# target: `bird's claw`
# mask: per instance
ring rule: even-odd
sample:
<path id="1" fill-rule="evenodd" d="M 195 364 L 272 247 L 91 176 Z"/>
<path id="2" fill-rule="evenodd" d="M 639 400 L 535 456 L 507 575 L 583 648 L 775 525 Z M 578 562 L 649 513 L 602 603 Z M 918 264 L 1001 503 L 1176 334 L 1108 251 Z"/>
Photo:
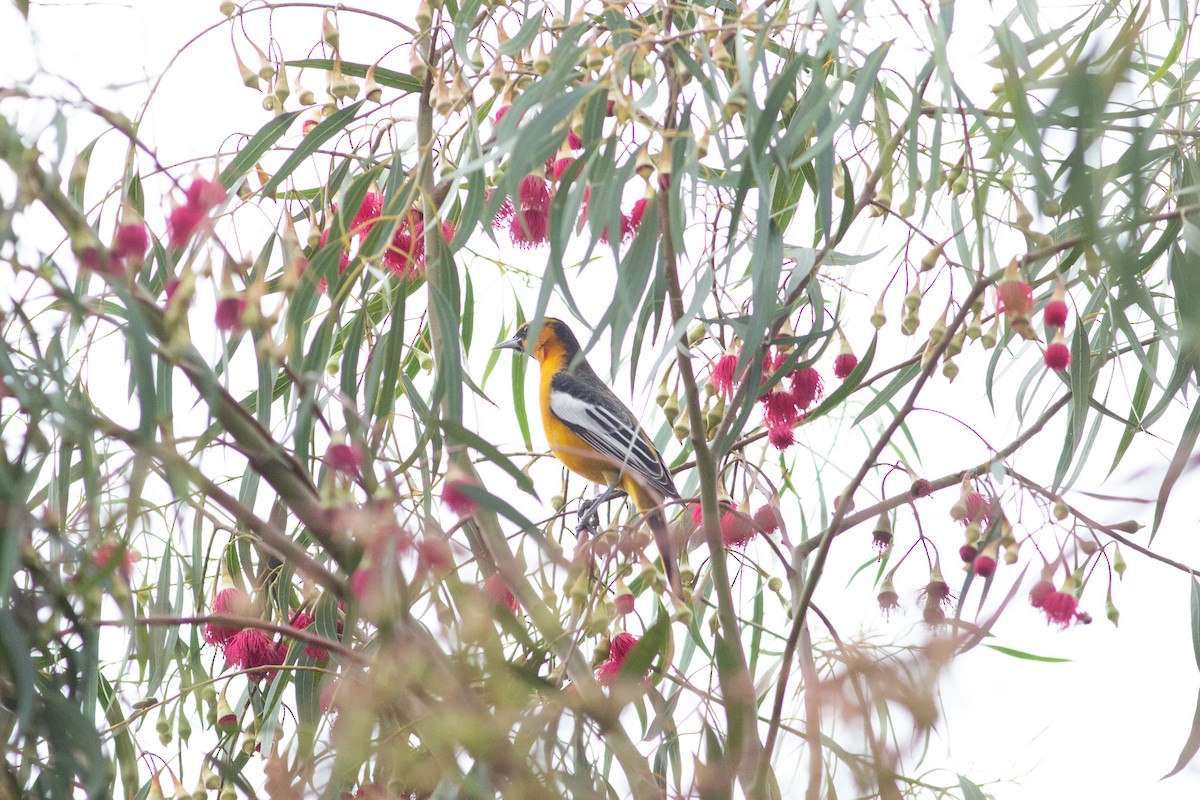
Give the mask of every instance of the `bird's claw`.
<path id="1" fill-rule="evenodd" d="M 589 534 L 594 536 L 599 534 L 598 513 L 596 508 L 597 504 L 595 501 L 585 501 L 580 507 L 578 514 L 578 523 L 576 531 L 577 535 Z"/>

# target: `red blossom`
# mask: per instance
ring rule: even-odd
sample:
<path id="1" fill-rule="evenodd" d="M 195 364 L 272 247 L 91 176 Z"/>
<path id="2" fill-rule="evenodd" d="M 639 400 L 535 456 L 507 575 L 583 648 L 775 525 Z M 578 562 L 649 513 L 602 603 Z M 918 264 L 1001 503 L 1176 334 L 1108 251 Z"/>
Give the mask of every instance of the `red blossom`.
<path id="1" fill-rule="evenodd" d="M 375 575 L 374 571 L 366 567 L 360 567 L 351 575 L 350 582 L 350 590 L 356 599 L 363 600 L 369 588 L 375 581 Z"/>
<path id="2" fill-rule="evenodd" d="M 858 358 L 853 352 L 842 352 L 835 358 L 834 367 L 834 374 L 839 379 L 844 380 L 851 374 L 858 364 Z"/>
<path id="3" fill-rule="evenodd" d="M 726 353 L 717 360 L 713 365 L 710 376 L 710 380 L 718 393 L 731 397 L 736 386 L 735 371 L 738 360 L 738 353 Z"/>
<path id="4" fill-rule="evenodd" d="M 630 233 L 636 232 L 640 227 L 642 223 L 650 202 L 650 198 L 644 197 L 635 202 L 628 216 Z"/>
<path id="5" fill-rule="evenodd" d="M 752 521 L 736 511 L 725 512 L 721 519 L 721 529 L 722 539 L 726 547 L 733 547 L 744 546 L 756 536 L 757 530 Z"/>
<path id="6" fill-rule="evenodd" d="M 218 299 L 216 306 L 215 323 L 218 330 L 229 332 L 239 331 L 243 329 L 243 316 L 247 307 L 247 299 L 236 296 L 228 296 Z"/>
<path id="7" fill-rule="evenodd" d="M 819 372 L 813 367 L 794 370 L 789 376 L 791 393 L 793 401 L 799 411 L 804 412 L 823 395 L 823 382 Z"/>
<path id="8" fill-rule="evenodd" d="M 702 525 L 703 509 L 702 504 L 697 502 L 691 506 L 691 516 L 693 523 L 697 526 Z"/>
<path id="9" fill-rule="evenodd" d="M 349 265 L 350 261 L 348 253 L 343 247 L 339 257 L 339 274 L 344 274 Z M 323 249 L 327 244 L 330 230 L 326 229 L 321 232 L 319 243 L 319 249 Z M 321 293 L 326 292 L 326 284 L 325 279 L 322 279 Z"/>
<path id="10" fill-rule="evenodd" d="M 548 215 L 546 211 L 534 208 L 523 208 L 518 212 L 514 212 L 509 224 L 509 230 L 510 238 L 513 244 L 523 249 L 530 249 L 548 241 Z"/>
<path id="11" fill-rule="evenodd" d="M 212 600 L 211 609 L 214 614 L 226 614 L 247 616 L 253 613 L 253 604 L 246 592 L 236 587 L 229 587 L 219 592 Z M 238 625 L 209 622 L 204 625 L 202 633 L 205 640 L 210 644 L 223 646 L 243 628 Z"/>
<path id="12" fill-rule="evenodd" d="M 226 200 L 226 190 L 218 181 L 211 181 L 201 178 L 195 178 L 186 191 L 187 205 L 199 210 L 202 215 Z"/>
<path id="13" fill-rule="evenodd" d="M 450 477 L 444 482 L 441 500 L 444 505 L 460 517 L 470 517 L 477 511 L 477 503 L 464 491 L 465 487 L 475 485 L 474 481 L 463 477 Z"/>
<path id="14" fill-rule="evenodd" d="M 615 682 L 620 671 L 620 664 L 610 660 L 602 663 L 596 672 L 596 678 L 599 683 L 604 686 L 612 685 Z"/>
<path id="15" fill-rule="evenodd" d="M 364 195 L 363 200 L 351 222 L 348 233 L 352 236 L 356 234 L 364 239 L 378 221 L 382 213 L 383 199 L 381 193 L 369 192 Z"/>
<path id="16" fill-rule="evenodd" d="M 279 648 L 264 631 L 256 628 L 246 628 L 236 633 L 226 642 L 224 651 L 226 666 L 250 670 L 283 665 L 285 652 L 282 656 Z M 254 678 L 272 677 L 274 672 L 258 673 Z"/>
<path id="17" fill-rule="evenodd" d="M 791 426 L 778 425 L 774 426 L 768 426 L 768 442 L 778 450 L 782 451 L 786 450 L 795 444 L 795 434 L 794 430 Z"/>
<path id="18" fill-rule="evenodd" d="M 790 392 L 779 390 L 775 390 L 764 395 L 760 400 L 763 405 L 764 421 L 769 428 L 794 427 L 799 418 L 799 412 Z"/>
<path id="19" fill-rule="evenodd" d="M 1033 607 L 1041 609 L 1045 607 L 1047 601 L 1056 591 L 1055 587 L 1050 581 L 1043 579 L 1034 584 L 1029 593 L 1030 602 Z"/>
<path id="20" fill-rule="evenodd" d="M 520 608 L 518 602 L 508 586 L 499 574 L 494 574 L 486 578 L 483 584 L 483 588 L 493 602 L 498 606 L 506 607 L 511 613 L 516 614 Z"/>
<path id="21" fill-rule="evenodd" d="M 616 635 L 612 640 L 610 644 L 610 652 L 609 656 L 610 660 L 615 661 L 618 665 L 622 665 L 631 651 L 638 642 L 638 638 L 627 632 L 623 632 Z"/>
<path id="22" fill-rule="evenodd" d="M 115 258 L 121 259 L 129 257 L 140 260 L 145 256 L 150 244 L 148 232 L 142 223 L 129 223 L 119 227 L 115 234 L 112 248 L 112 253 Z"/>
<path id="23" fill-rule="evenodd" d="M 1052 300 L 1046 303 L 1043 313 L 1043 319 L 1046 326 L 1052 328 L 1064 328 L 1068 319 L 1069 311 L 1068 307 L 1065 301 L 1061 300 Z"/>
<path id="24" fill-rule="evenodd" d="M 330 445 L 325 456 L 326 464 L 335 471 L 350 475 L 360 475 L 363 463 L 362 451 L 357 444 L 344 442 Z"/>
<path id="25" fill-rule="evenodd" d="M 439 538 L 433 538 L 426 536 L 416 546 L 419 562 L 435 573 L 446 574 L 450 572 L 454 565 L 451 549 L 447 541 Z"/>
<path id="26" fill-rule="evenodd" d="M 1069 367 L 1071 356 L 1070 349 L 1065 343 L 1056 341 L 1048 346 L 1045 352 L 1044 359 L 1046 366 L 1050 369 L 1057 371 L 1064 371 Z"/>
<path id="27" fill-rule="evenodd" d="M 410 228 L 408 222 L 404 222 L 395 232 L 391 243 L 383 257 L 383 263 L 391 269 L 393 273 L 401 277 L 415 275 L 423 264 L 424 256 L 424 249 L 423 226 L 418 223 L 414 228 Z"/>
<path id="28" fill-rule="evenodd" d="M 980 522 L 984 527 L 990 523 L 990 502 L 983 494 L 977 491 L 972 491 L 965 496 L 966 517 L 960 521 L 966 526 L 973 522 Z"/>
<path id="29" fill-rule="evenodd" d="M 972 568 L 975 574 L 982 578 L 990 578 L 995 572 L 997 566 L 996 561 L 993 557 L 986 555 L 979 555 L 972 561 Z"/>
<path id="30" fill-rule="evenodd" d="M 165 305 L 169 305 L 173 296 L 178 289 L 181 283 L 180 279 L 176 278 L 167 281 L 164 285 L 164 289 Z"/>
<path id="31" fill-rule="evenodd" d="M 774 509 L 770 504 L 764 504 L 754 513 L 753 518 L 754 523 L 757 529 L 763 533 L 768 534 L 775 533 L 779 528 L 779 521 Z"/>
<path id="32" fill-rule="evenodd" d="M 974 562 L 978 554 L 977 548 L 970 544 L 963 544 L 959 550 L 960 557 L 963 562 L 969 564 Z"/>
<path id="33" fill-rule="evenodd" d="M 933 491 L 932 483 L 926 479 L 922 478 L 917 478 L 912 483 L 910 487 L 910 493 L 915 498 L 921 498 L 931 495 Z"/>
<path id="34" fill-rule="evenodd" d="M 205 220 L 205 211 L 190 205 L 183 205 L 172 210 L 168 216 L 167 225 L 169 237 L 169 243 L 172 248 L 181 248 L 188 243 L 197 229 L 201 227 Z"/>
<path id="35" fill-rule="evenodd" d="M 520 181 L 518 196 L 518 201 L 522 210 L 537 209 L 543 211 L 548 211 L 552 200 L 552 193 L 550 185 L 544 178 L 536 175 L 528 175 Z"/>
<path id="36" fill-rule="evenodd" d="M 574 162 L 574 158 L 567 157 L 554 160 L 551 164 L 549 171 L 555 180 L 559 180 L 571 166 Z"/>
<path id="37" fill-rule="evenodd" d="M 97 547 L 92 556 L 93 563 L 97 568 L 106 569 L 113 565 L 114 570 L 124 576 L 127 581 L 131 574 L 134 565 L 142 559 L 140 553 L 113 539 L 106 539 Z"/>
<path id="38" fill-rule="evenodd" d="M 1032 308 L 1033 304 L 1032 287 L 1023 280 L 1017 279 L 1015 280 L 1007 280 L 997 285 L 997 305 L 998 311 L 1005 314 L 1011 320 L 1017 317 L 1026 317 Z"/>
<path id="39" fill-rule="evenodd" d="M 635 606 L 635 599 L 632 593 L 626 591 L 616 595 L 614 603 L 617 613 L 622 616 L 632 613 Z"/>
<path id="40" fill-rule="evenodd" d="M 496 111 L 493 118 L 494 124 L 498 125 L 511 108 L 511 105 L 504 105 Z"/>
<path id="41" fill-rule="evenodd" d="M 584 143 L 581 137 L 573 130 L 569 130 L 567 140 L 568 147 L 572 150 L 578 150 L 583 149 Z"/>
<path id="42" fill-rule="evenodd" d="M 1055 591 L 1045 599 L 1041 608 L 1047 618 L 1048 622 L 1058 625 L 1064 629 L 1077 619 L 1077 599 L 1072 593 L 1060 591 Z"/>
<path id="43" fill-rule="evenodd" d="M 311 659 L 318 662 L 326 660 L 329 656 L 329 651 L 318 645 L 311 643 L 306 643 L 304 652 Z M 304 630 L 312 626 L 315 620 L 313 616 L 303 612 L 298 612 L 293 619 L 291 623 L 292 627 L 298 630 Z"/>
<path id="44" fill-rule="evenodd" d="M 918 595 L 924 604 L 923 613 L 924 622 L 931 626 L 941 625 L 946 620 L 945 609 L 954 599 L 949 587 L 936 571 L 929 582 Z"/>

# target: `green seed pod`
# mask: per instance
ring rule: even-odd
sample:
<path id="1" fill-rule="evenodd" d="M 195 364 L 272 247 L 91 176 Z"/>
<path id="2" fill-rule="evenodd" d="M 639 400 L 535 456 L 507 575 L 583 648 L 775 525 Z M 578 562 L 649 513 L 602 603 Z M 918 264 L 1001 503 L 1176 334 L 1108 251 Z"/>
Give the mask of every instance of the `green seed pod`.
<path id="1" fill-rule="evenodd" d="M 236 10 L 235 3 L 230 0 L 225 0 L 219 4 L 219 9 L 222 14 L 227 17 L 232 17 Z"/>
<path id="2" fill-rule="evenodd" d="M 1041 209 L 1044 216 L 1051 217 L 1057 217 L 1061 211 L 1060 203 L 1056 198 L 1049 198 L 1043 202 Z"/>
<path id="3" fill-rule="evenodd" d="M 678 441 L 684 441 L 690 434 L 690 429 L 688 425 L 682 422 L 673 426 L 673 434 Z"/>
<path id="4" fill-rule="evenodd" d="M 777 576 L 772 576 L 768 582 L 767 587 L 771 592 L 777 593 L 781 591 L 783 584 L 782 579 Z"/>
<path id="5" fill-rule="evenodd" d="M 945 351 L 945 357 L 948 359 L 955 357 L 962 351 L 965 340 L 965 331 L 960 329 L 951 339 Z"/>
<path id="6" fill-rule="evenodd" d="M 1126 562 L 1118 547 L 1116 548 L 1111 559 L 1113 569 L 1119 577 L 1123 577 L 1126 569 Z"/>
<path id="7" fill-rule="evenodd" d="M 1109 593 L 1106 602 L 1106 616 L 1111 623 L 1115 626 L 1118 626 L 1120 613 L 1119 612 L 1112 600 L 1111 593 Z"/>
<path id="8" fill-rule="evenodd" d="M 943 363 L 942 370 L 942 374 L 952 383 L 959 373 L 959 369 L 952 359 L 946 358 Z"/>
<path id="9" fill-rule="evenodd" d="M 990 349 L 996 345 L 999 325 L 999 318 L 998 315 L 993 324 L 980 338 L 980 340 L 985 350 Z"/>
<path id="10" fill-rule="evenodd" d="M 1069 508 L 1063 501 L 1059 500 L 1055 504 L 1053 508 L 1053 515 L 1056 520 L 1061 521 L 1066 520 L 1069 515 Z"/>
<path id="11" fill-rule="evenodd" d="M 905 296 L 904 301 L 904 307 L 906 311 L 915 312 L 919 310 L 922 300 L 922 294 L 920 288 L 919 283 L 915 283 Z"/>
<path id="12" fill-rule="evenodd" d="M 973 341 L 979 339 L 982 333 L 980 314 L 976 312 L 966 328 L 966 336 Z"/>
<path id="13" fill-rule="evenodd" d="M 943 256 L 946 242 L 942 242 L 929 251 L 921 260 L 920 265 L 921 272 L 926 272 L 932 270 Z"/>
<path id="14" fill-rule="evenodd" d="M 901 333 L 906 336 L 911 336 L 915 334 L 919 327 L 919 318 L 915 312 L 904 315 L 901 324 Z"/>
<path id="15" fill-rule="evenodd" d="M 909 195 L 901 204 L 899 211 L 900 215 L 906 219 L 912 217 L 915 213 L 915 196 Z"/>
<path id="16" fill-rule="evenodd" d="M 662 406 L 664 415 L 670 425 L 674 425 L 679 418 L 681 413 L 681 409 L 679 401 L 677 397 L 671 395 Z"/>

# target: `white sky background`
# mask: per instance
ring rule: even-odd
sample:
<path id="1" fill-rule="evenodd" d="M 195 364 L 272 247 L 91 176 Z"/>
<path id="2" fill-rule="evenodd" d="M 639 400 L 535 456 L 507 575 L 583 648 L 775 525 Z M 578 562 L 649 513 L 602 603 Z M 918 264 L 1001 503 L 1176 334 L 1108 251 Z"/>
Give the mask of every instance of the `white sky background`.
<path id="1" fill-rule="evenodd" d="M 1067 664 L 1028 663 L 980 647 L 955 663 L 941 686 L 945 713 L 925 765 L 964 773 L 1001 799 L 1067 797 L 1174 799 L 1200 797 L 1200 765 L 1162 783 L 1188 733 L 1200 680 L 1189 636 L 1189 581 L 1180 572 L 1126 551 L 1129 570 L 1113 595 L 1122 617 L 1119 629 L 1105 621 L 1103 586 L 1090 586 L 1080 606 L 1096 618 L 1095 624 L 1060 631 L 1049 628 L 1020 592 L 995 629 L 995 643 L 1039 654 L 1071 658 Z M 132 117 L 146 95 L 146 77 L 156 78 L 187 41 L 222 19 L 215 2 L 147 2 L 127 4 L 65 4 L 34 7 L 32 18 L 37 57 L 48 73 L 70 77 L 90 97 Z M 230 131 L 253 133 L 268 119 L 258 94 L 242 87 L 231 55 L 227 27 L 203 37 L 179 58 L 153 100 L 142 134 L 168 166 L 223 149 Z M 915 570 L 904 570 L 897 587 L 908 612 L 885 623 L 879 618 L 867 570 L 844 591 L 840 582 L 869 556 L 869 525 L 840 539 L 815 600 L 845 638 L 911 629 L 922 636 Z M 1173 411 L 1154 430 L 1167 441 L 1139 437 L 1114 478 L 1103 481 L 1116 442 L 1100 443 L 1076 488 L 1115 495 L 1152 497 L 1183 417 Z M 958 361 L 962 371 L 953 386 L 939 380 L 921 405 L 951 411 L 999 446 L 1022 427 L 1011 419 L 1012 397 L 998 397 L 996 418 L 981 399 L 985 364 L 968 349 Z M 969 432 L 943 417 L 916 413 L 911 424 L 929 476 L 983 461 L 988 453 Z M 1153 549 L 1178 561 L 1200 565 L 1193 498 L 1200 481 L 1183 476 Z M 0 87 L 29 78 L 36 70 L 29 32 L 9 4 L 0 7 Z M 370 61 L 395 43 L 395 32 L 342 15 L 342 49 L 348 60 Z M 992 16 L 965 14 L 968 3 L 959 3 L 953 49 L 960 81 L 974 68 Z M 834 446 L 860 446 L 874 431 L 849 428 L 855 409 L 844 420 L 830 419 L 800 429 L 801 443 L 822 454 Z M 1042 446 L 1025 448 L 1012 463 L 1027 476 L 1049 478 L 1057 458 L 1063 423 L 1061 417 L 1041 436 Z M 275 34 L 306 49 L 285 55 L 302 58 L 318 35 L 319 11 L 280 13 Z M 1151 506 L 1099 502 L 1073 494 L 1067 498 L 1103 522 L 1136 517 L 1148 524 Z M 116 180 L 125 145 L 110 133 L 107 150 L 97 147 L 90 190 Z M 896 335 L 898 295 L 892 299 L 876 365 L 892 363 L 917 343 Z M 958 528 L 941 512 L 954 499 L 945 495 L 920 506 L 925 529 L 944 525 L 947 558 L 957 549 Z M 482 351 L 499 322 L 484 316 L 480 304 L 471 370 L 480 376 L 486 356 Z M 507 368 L 503 361 L 491 384 L 501 411 L 507 410 Z M 89 141 L 87 115 L 73 115 L 73 149 Z M 866 347 L 866 319 L 876 298 L 856 298 L 863 323 L 855 345 Z M 1039 354 L 1029 348 L 1010 374 L 1014 388 Z M 473 271 L 478 297 L 486 297 L 495 269 Z M 364 1 L 362 7 L 400 15 L 406 3 Z M 518 256 L 506 248 L 501 253 L 519 263 L 541 264 L 546 251 Z M 1004 566 L 986 608 L 992 608 L 1007 590 Z M 842 252 L 871 252 L 879 243 L 846 241 Z M 845 482 L 827 473 L 823 477 L 828 501 Z M 511 416 L 480 408 L 480 413 L 515 431 Z M 591 357 L 596 368 L 607 367 L 607 341 Z M 147 182 L 147 211 L 155 208 L 160 188 Z M 913 539 L 903 520 L 897 528 L 898 549 Z M 944 563 L 950 585 L 959 582 L 955 563 Z M 975 592 L 963 616 L 973 619 L 979 597 Z M 539 426 L 533 421 L 535 450 L 544 446 Z M 892 264 L 860 265 L 861 271 L 892 269 Z M 61 93 L 60 82 L 33 85 Z M 748 579 L 740 588 L 749 598 L 754 584 Z M 245 238 L 247 253 L 258 249 L 252 237 Z M 603 308 L 586 309 L 594 323 Z M 172 174 L 185 179 L 191 171 L 181 167 Z M 161 217 L 148 222 L 161 234 Z M 953 781 L 942 773 L 933 782 Z M 313 75 L 308 85 L 322 89 Z"/>

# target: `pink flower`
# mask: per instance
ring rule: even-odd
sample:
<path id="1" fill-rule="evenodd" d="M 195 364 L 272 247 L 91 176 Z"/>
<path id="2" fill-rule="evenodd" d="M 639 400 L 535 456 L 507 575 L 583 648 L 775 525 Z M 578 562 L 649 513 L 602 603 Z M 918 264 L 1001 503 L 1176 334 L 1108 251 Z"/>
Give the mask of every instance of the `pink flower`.
<path id="1" fill-rule="evenodd" d="M 1064 371 L 1069 367 L 1071 358 L 1070 348 L 1063 342 L 1059 341 L 1055 341 L 1048 346 L 1044 354 L 1044 359 L 1046 366 L 1050 369 L 1057 371 Z"/>
<path id="2" fill-rule="evenodd" d="M 450 546 L 445 539 L 426 537 L 417 546 L 418 560 L 431 571 L 438 574 L 447 574 L 453 569 L 454 563 Z"/>
<path id="3" fill-rule="evenodd" d="M 134 564 L 140 561 L 141 557 L 140 553 L 113 539 L 106 539 L 97 547 L 92 556 L 93 564 L 100 569 L 106 569 L 113 565 L 114 570 L 122 575 L 126 580 L 130 578 Z M 114 560 L 118 561 L 115 565 Z"/>
<path id="4" fill-rule="evenodd" d="M 973 491 L 966 494 L 965 501 L 967 516 L 960 521 L 966 526 L 973 522 L 980 522 L 984 527 L 990 523 L 990 502 L 983 494 L 977 491 Z"/>
<path id="5" fill-rule="evenodd" d="M 1057 591 L 1052 583 L 1049 580 L 1041 579 L 1031 588 L 1029 596 L 1031 605 L 1036 608 L 1040 609 L 1044 608 L 1048 600 Z"/>
<path id="6" fill-rule="evenodd" d="M 1069 312 L 1066 302 L 1062 300 L 1052 300 L 1046 303 L 1043 313 L 1043 319 L 1046 326 L 1052 328 L 1064 328 L 1068 318 Z"/>
<path id="7" fill-rule="evenodd" d="M 691 516 L 693 523 L 697 526 L 702 525 L 703 507 L 701 503 L 697 502 L 691 506 Z"/>
<path id="8" fill-rule="evenodd" d="M 224 187 L 218 181 L 211 181 L 201 178 L 195 178 L 186 191 L 187 205 L 199 210 L 202 215 L 206 213 L 224 201 L 227 195 Z"/>
<path id="9" fill-rule="evenodd" d="M 1064 629 L 1077 619 L 1077 599 L 1073 594 L 1061 591 L 1054 591 L 1045 601 L 1042 606 L 1042 610 L 1050 623 L 1057 624 Z"/>
<path id="10" fill-rule="evenodd" d="M 571 166 L 576 159 L 569 158 L 560 158 L 553 161 L 549 171 L 552 176 L 555 180 L 559 180 Z"/>
<path id="11" fill-rule="evenodd" d="M 253 612 L 253 604 L 246 592 L 236 587 L 229 587 L 219 592 L 212 600 L 211 609 L 214 614 L 226 614 L 244 616 L 250 616 Z M 234 624 L 222 624 L 209 622 L 204 625 L 202 633 L 205 640 L 210 644 L 221 646 L 226 645 L 232 637 L 242 630 L 241 626 Z"/>
<path id="12" fill-rule="evenodd" d="M 328 650 L 315 644 L 310 643 L 306 643 L 305 650 L 305 654 L 311 659 L 318 662 L 326 660 L 329 656 Z M 304 630 L 311 627 L 315 620 L 313 616 L 303 612 L 298 612 L 293 619 L 291 623 L 292 627 L 298 630 Z"/>
<path id="13" fill-rule="evenodd" d="M 460 517 L 468 517 L 473 515 L 478 509 L 477 503 L 463 490 L 467 487 L 476 485 L 474 481 L 460 475 L 453 475 L 448 477 L 444 483 L 441 500 L 444 505 Z"/>
<path id="14" fill-rule="evenodd" d="M 511 105 L 504 105 L 496 111 L 493 118 L 494 124 L 498 125 L 511 108 Z"/>
<path id="15" fill-rule="evenodd" d="M 710 380 L 717 392 L 728 397 L 732 396 L 736 384 L 735 377 L 735 371 L 739 356 L 735 353 L 726 353 L 714 363 L 710 375 Z"/>
<path id="16" fill-rule="evenodd" d="M 782 451 L 786 450 L 795 444 L 795 434 L 794 430 L 791 426 L 777 425 L 772 426 L 768 425 L 768 440 L 770 444 L 778 450 Z"/>
<path id="17" fill-rule="evenodd" d="M 348 252 L 343 248 L 341 251 L 339 259 L 339 274 L 344 274 L 350 263 Z M 321 232 L 319 243 L 319 250 L 327 246 L 328 238 L 330 233 L 330 229 L 326 229 Z M 324 293 L 325 289 L 320 290 Z"/>
<path id="18" fill-rule="evenodd" d="M 768 534 L 775 533 L 779 528 L 779 521 L 775 512 L 770 504 L 764 504 L 754 513 L 753 518 L 754 523 L 757 529 L 763 533 Z"/>
<path id="19" fill-rule="evenodd" d="M 583 149 L 584 143 L 581 137 L 573 130 L 569 130 L 567 141 L 568 147 L 572 150 L 578 150 Z"/>
<path id="20" fill-rule="evenodd" d="M 492 574 L 483 582 L 483 588 L 493 602 L 498 606 L 506 607 L 511 613 L 516 614 L 519 609 L 519 604 L 512 592 L 499 574 Z"/>
<path id="21" fill-rule="evenodd" d="M 144 225 L 140 223 L 131 223 L 120 226 L 115 233 L 112 251 L 114 257 L 120 259 L 131 257 L 137 260 L 143 259 L 149 247 L 149 236 Z"/>
<path id="22" fill-rule="evenodd" d="M 279 648 L 264 631 L 256 628 L 247 628 L 238 632 L 227 641 L 225 647 L 225 658 L 226 666 L 250 670 L 271 666 L 279 666 L 283 664 L 286 651 L 281 656 Z M 273 671 L 253 676 L 257 679 L 273 677 Z"/>
<path id="23" fill-rule="evenodd" d="M 813 367 L 794 370 L 789 376 L 791 396 L 797 409 L 802 412 L 808 410 L 823 394 L 823 382 L 819 372 Z"/>
<path id="24" fill-rule="evenodd" d="M 619 665 L 623 664 L 629 654 L 638 642 L 638 638 L 627 632 L 618 633 L 613 639 L 610 644 L 610 652 L 609 656 L 610 660 L 614 661 Z"/>
<path id="25" fill-rule="evenodd" d="M 835 358 L 834 367 L 834 374 L 839 379 L 844 380 L 851 374 L 858 364 L 858 357 L 852 352 L 842 352 Z"/>
<path id="26" fill-rule="evenodd" d="M 181 248 L 188 243 L 197 229 L 201 227 L 205 220 L 206 213 L 201 209 L 191 205 L 184 205 L 173 209 L 169 214 L 167 224 L 170 247 L 175 248 Z"/>
<path id="27" fill-rule="evenodd" d="M 335 443 L 328 448 L 325 459 L 330 468 L 347 475 L 359 475 L 363 464 L 363 456 L 360 448 L 355 443 Z"/>
<path id="28" fill-rule="evenodd" d="M 514 245 L 524 249 L 529 249 L 548 242 L 548 215 L 546 211 L 534 208 L 523 208 L 513 214 L 509 226 L 510 239 Z"/>
<path id="29" fill-rule="evenodd" d="M 615 683 L 620 671 L 620 663 L 609 660 L 601 664 L 596 673 L 596 680 L 603 686 L 609 686 Z"/>
<path id="30" fill-rule="evenodd" d="M 915 498 L 921 498 L 931 495 L 933 491 L 933 486 L 931 482 L 926 479 L 917 477 L 912 483 L 910 487 L 910 493 Z"/>
<path id="31" fill-rule="evenodd" d="M 641 225 L 650 202 L 649 198 L 643 197 L 635 202 L 628 217 L 629 229 L 631 234 L 639 229 Z"/>
<path id="32" fill-rule="evenodd" d="M 794 427 L 798 420 L 799 414 L 791 394 L 787 391 L 775 390 L 764 395 L 760 400 L 764 408 L 764 420 L 769 428 L 778 427 Z"/>
<path id="33" fill-rule="evenodd" d="M 635 603 L 635 599 L 631 592 L 626 591 L 617 593 L 614 603 L 617 613 L 622 616 L 628 615 L 634 611 Z"/>
<path id="34" fill-rule="evenodd" d="M 364 239 L 378 221 L 382 213 L 383 199 L 381 193 L 369 192 L 364 195 L 363 200 L 351 222 L 348 232 L 351 236 L 356 234 Z"/>
<path id="35" fill-rule="evenodd" d="M 228 296 L 218 299 L 216 306 L 215 323 L 219 331 L 234 332 L 244 329 L 243 316 L 247 307 L 247 299 L 236 296 Z"/>
<path id="36" fill-rule="evenodd" d="M 963 544 L 959 549 L 960 558 L 964 563 L 969 564 L 973 563 L 976 559 L 978 552 L 974 546 L 970 544 Z"/>
<path id="37" fill-rule="evenodd" d="M 972 561 L 972 568 L 975 574 L 982 578 L 989 578 L 994 574 L 997 566 L 994 558 L 987 555 L 979 555 Z"/>
<path id="38" fill-rule="evenodd" d="M 548 211 L 552 200 L 552 192 L 549 184 L 545 179 L 535 175 L 528 175 L 520 182 L 518 198 L 519 205 L 523 210 L 536 209 L 543 211 Z"/>
<path id="39" fill-rule="evenodd" d="M 424 246 L 423 227 L 419 222 L 413 230 L 406 221 L 395 232 L 391 243 L 383 257 L 383 263 L 391 269 L 394 274 L 403 277 L 415 275 L 423 264 L 424 254 Z"/>
<path id="40" fill-rule="evenodd" d="M 954 598 L 949 587 L 941 577 L 940 573 L 935 569 L 930 581 L 918 594 L 924 605 L 923 612 L 924 621 L 931 626 L 939 625 L 946 620 L 945 609 L 953 602 Z"/>
<path id="41" fill-rule="evenodd" d="M 997 285 L 997 309 L 1009 318 L 1010 322 L 1015 318 L 1026 318 L 1033 306 L 1032 288 L 1028 283 L 1018 278 L 1003 281 Z"/>
<path id="42" fill-rule="evenodd" d="M 734 547 L 743 546 L 753 539 L 757 532 L 753 522 L 735 511 L 730 510 L 721 517 L 721 533 L 724 544 L 728 547 Z"/>

